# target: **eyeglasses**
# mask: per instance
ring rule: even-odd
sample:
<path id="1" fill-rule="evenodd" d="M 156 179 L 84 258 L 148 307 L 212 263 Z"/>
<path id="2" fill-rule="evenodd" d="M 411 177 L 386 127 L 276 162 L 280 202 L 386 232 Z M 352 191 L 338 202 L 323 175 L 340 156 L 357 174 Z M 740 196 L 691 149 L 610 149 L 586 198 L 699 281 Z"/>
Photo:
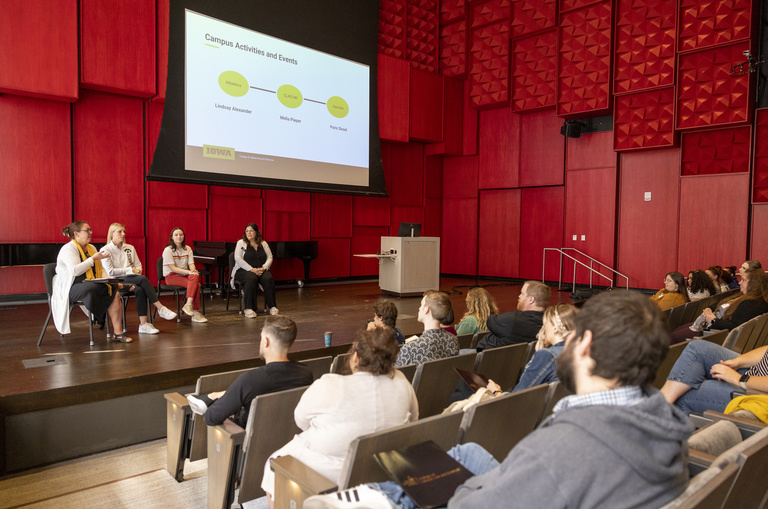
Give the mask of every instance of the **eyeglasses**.
<path id="1" fill-rule="evenodd" d="M 90 228 L 86 229 L 77 230 L 77 232 L 81 232 L 92 233 L 92 229 Z"/>

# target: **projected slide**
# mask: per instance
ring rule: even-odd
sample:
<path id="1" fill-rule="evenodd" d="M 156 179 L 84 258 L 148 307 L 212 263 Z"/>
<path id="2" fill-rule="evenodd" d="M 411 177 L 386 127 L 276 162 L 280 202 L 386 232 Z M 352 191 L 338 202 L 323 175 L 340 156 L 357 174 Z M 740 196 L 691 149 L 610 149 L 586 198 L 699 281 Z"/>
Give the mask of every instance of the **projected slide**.
<path id="1" fill-rule="evenodd" d="M 186 142 L 185 169 L 190 170 L 268 178 L 363 186 L 368 186 L 369 144 L 369 67 L 186 10 L 185 111 Z"/>

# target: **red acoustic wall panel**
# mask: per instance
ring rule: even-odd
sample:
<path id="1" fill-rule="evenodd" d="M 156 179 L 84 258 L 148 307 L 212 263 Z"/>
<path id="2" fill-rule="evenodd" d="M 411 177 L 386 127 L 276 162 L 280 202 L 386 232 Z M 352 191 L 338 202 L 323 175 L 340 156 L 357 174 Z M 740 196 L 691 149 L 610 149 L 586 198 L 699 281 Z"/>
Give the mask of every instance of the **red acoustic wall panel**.
<path id="1" fill-rule="evenodd" d="M 553 30 L 547 32 L 515 40 L 512 44 L 512 90 L 512 111 L 534 110 L 556 105 L 557 53 L 557 32 Z"/>
<path id="2" fill-rule="evenodd" d="M 565 139 L 559 132 L 563 120 L 556 116 L 554 109 L 524 114 L 520 114 L 520 158 L 519 187 L 563 185 L 564 180 Z"/>
<path id="3" fill-rule="evenodd" d="M 413 68 L 411 72 L 410 101 L 410 139 L 428 142 L 439 142 L 443 140 L 443 117 L 444 97 L 443 76 L 436 73 L 428 72 Z"/>
<path id="4" fill-rule="evenodd" d="M 482 276 L 511 278 L 518 277 L 520 245 L 521 211 L 521 189 L 516 189 L 481 191 L 479 197 L 478 275 Z"/>
<path id="5" fill-rule="evenodd" d="M 558 115 L 569 116 L 588 112 L 593 113 L 604 112 L 610 110 L 611 74 L 611 57 L 612 1 L 607 1 L 563 14 L 560 22 L 558 72 L 558 94 L 557 107 Z"/>
<path id="6" fill-rule="evenodd" d="M 467 0 L 443 0 L 439 2 L 439 21 L 441 25 L 455 21 L 466 17 L 466 8 Z"/>
<path id="7" fill-rule="evenodd" d="M 264 236 L 267 241 L 307 241 L 310 237 L 310 214 L 306 212 L 266 211 L 262 231 Z"/>
<path id="8" fill-rule="evenodd" d="M 615 101 L 614 116 L 614 150 L 624 150 L 674 146 L 676 139 L 674 125 L 674 87 L 617 96 Z"/>
<path id="9" fill-rule="evenodd" d="M 463 102 L 464 109 L 463 114 L 463 148 L 462 155 L 477 155 L 479 132 L 479 114 L 477 110 L 473 108 L 470 99 L 471 84 L 469 80 L 465 80 L 464 93 L 465 98 Z"/>
<path id="10" fill-rule="evenodd" d="M 477 0 L 470 2 L 470 9 L 471 29 L 509 19 L 510 14 L 511 0 Z"/>
<path id="11" fill-rule="evenodd" d="M 406 59 L 410 61 L 415 68 L 430 72 L 436 72 L 438 68 L 438 39 L 439 35 L 438 28 L 439 23 L 438 12 L 438 0 L 411 0 L 407 1 L 406 22 Z"/>
<path id="12" fill-rule="evenodd" d="M 141 232 L 144 228 L 144 188 L 143 184 L 144 168 L 143 102 L 138 99 L 97 92 L 83 91 L 80 98 L 74 105 L 74 203 L 75 217 L 88 221 L 94 232 L 94 238 L 104 238 L 110 224 L 114 222 L 124 223 L 128 231 Z"/>
<path id="13" fill-rule="evenodd" d="M 677 2 L 673 0 L 618 0 L 617 11 L 614 74 L 614 93 L 618 94 L 632 92 L 674 84 L 675 56 L 676 10 Z"/>
<path id="14" fill-rule="evenodd" d="M 564 246 L 575 248 L 589 256 L 609 266 L 614 266 L 616 219 L 616 195 L 617 173 L 615 167 L 610 167 L 566 172 L 566 184 Z M 583 283 L 589 281 L 589 273 L 583 268 L 578 268 L 577 273 L 577 281 Z M 594 275 L 592 283 L 602 285 L 607 284 L 607 280 Z M 573 268 L 572 264 L 569 270 L 563 271 L 569 275 L 567 280 L 572 281 Z M 609 278 L 611 274 L 604 272 Z M 575 234 L 577 240 L 572 240 Z"/>
<path id="15" fill-rule="evenodd" d="M 528 188 L 521 190 L 521 213 L 523 217 L 520 228 L 519 261 L 519 277 L 529 279 L 541 279 L 542 275 L 544 248 L 559 248 L 563 247 L 564 209 L 565 190 L 563 186 Z M 554 254 L 548 254 L 545 277 L 546 281 L 557 281 L 559 272 L 559 258 Z"/>
<path id="16" fill-rule="evenodd" d="M 481 109 L 507 105 L 509 101 L 509 77 L 510 73 L 509 58 L 509 22 L 501 21 L 496 23 L 470 30 L 470 60 L 469 69 L 470 93 L 470 103 L 475 107 Z"/>
<path id="17" fill-rule="evenodd" d="M 743 52 L 750 49 L 750 40 L 727 46 L 680 55 L 677 73 L 677 97 L 676 122 L 678 130 L 715 125 L 739 124 L 749 121 L 752 90 L 752 82 L 749 73 L 741 76 L 731 75 L 733 65 L 745 60 Z"/>
<path id="18" fill-rule="evenodd" d="M 390 222 L 390 198 L 385 198 L 358 196 L 354 196 L 353 220 L 354 226 L 389 226 Z"/>
<path id="19" fill-rule="evenodd" d="M 512 0 L 511 5 L 512 12 L 511 19 L 511 37 L 516 38 L 532 34 L 544 30 L 556 28 L 557 12 L 556 0 Z"/>
<path id="20" fill-rule="evenodd" d="M 311 200 L 311 233 L 313 238 L 318 237 L 346 237 L 348 238 L 352 236 L 352 218 L 353 196 L 333 195 L 318 193 L 312 193 Z"/>
<path id="21" fill-rule="evenodd" d="M 170 0 L 157 0 L 157 15 L 156 23 L 157 45 L 156 94 L 152 101 L 164 102 L 166 90 L 167 78 L 168 52 L 169 28 L 169 4 Z"/>
<path id="22" fill-rule="evenodd" d="M 388 227 L 359 227 L 355 226 L 353 230 L 353 235 L 351 241 L 351 251 L 350 276 L 378 276 L 379 272 L 379 263 L 377 259 L 363 258 L 353 256 L 356 254 L 372 254 L 376 253 L 380 250 L 381 244 L 380 240 L 382 236 L 388 236 L 389 232 Z"/>
<path id="23" fill-rule="evenodd" d="M 263 191 L 264 201 L 264 225 L 262 230 L 266 241 L 305 241 L 310 239 L 310 193 L 282 191 L 270 191 Z M 298 259 L 282 259 L 271 268 L 274 274 L 275 279 L 282 280 L 303 278 L 303 264 Z"/>
<path id="24" fill-rule="evenodd" d="M 753 16 L 753 4 L 751 0 L 731 0 L 727 1 L 705 0 L 680 0 L 680 17 L 678 43 L 678 51 L 683 52 L 726 43 L 742 39 L 748 39 L 752 36 Z"/>
<path id="25" fill-rule="evenodd" d="M 617 270 L 629 277 L 629 286 L 633 288 L 660 289 L 664 273 L 685 267 L 677 267 L 677 232 L 675 225 L 677 221 L 679 193 L 679 148 L 669 148 L 622 154 L 622 159 L 619 198 L 619 223 L 617 249 Z M 619 282 L 623 286 L 626 281 L 622 278 Z M 647 200 L 646 193 L 651 193 Z"/>
<path id="26" fill-rule="evenodd" d="M 208 206 L 208 197 L 207 186 L 202 185 L 160 182 L 147 182 L 147 202 L 149 207 L 162 208 L 169 208 L 176 207 L 183 208 L 206 209 Z"/>
<path id="27" fill-rule="evenodd" d="M 392 56 L 398 58 L 405 58 L 406 54 L 405 40 L 406 34 L 406 0 L 381 0 L 379 6 L 379 24 L 378 47 L 378 53 L 382 55 Z"/>
<path id="28" fill-rule="evenodd" d="M 426 198 L 424 205 L 422 232 L 422 236 L 436 237 L 440 237 L 442 230 L 442 199 L 438 198 Z"/>
<path id="29" fill-rule="evenodd" d="M 725 129 L 703 132 L 691 132 L 683 133 L 681 145 L 682 146 L 681 171 L 682 175 L 696 175 L 749 172 L 750 156 L 751 130 L 749 126 L 739 128 Z"/>
<path id="30" fill-rule="evenodd" d="M 315 238 L 311 239 L 318 242 L 318 255 L 316 259 L 312 261 L 310 268 L 310 278 L 325 278 L 350 277 L 351 252 L 350 254 L 351 238 Z M 283 262 L 281 258 L 278 262 Z M 303 278 L 303 274 L 299 277 Z"/>
<path id="31" fill-rule="evenodd" d="M 764 260 L 768 259 L 768 204 L 762 203 L 752 205 L 752 217 L 750 241 L 750 250 L 747 259 L 754 260 Z M 738 262 L 733 265 L 739 266 Z"/>
<path id="32" fill-rule="evenodd" d="M 425 155 L 453 155 L 458 156 L 463 155 L 465 124 L 464 120 L 466 112 L 466 105 L 464 91 L 465 80 L 458 78 L 450 78 L 446 77 L 444 80 L 444 92 L 445 98 L 443 112 L 444 110 L 443 142 L 425 147 Z"/>
<path id="33" fill-rule="evenodd" d="M 34 293 L 42 294 L 46 292 L 41 266 L 15 266 L 11 267 L 0 267 L 0 295 L 36 294 Z"/>
<path id="34" fill-rule="evenodd" d="M 262 199 L 257 197 L 241 196 L 211 193 L 209 198 L 208 221 L 208 238 L 212 241 L 234 242 L 241 238 L 248 223 L 253 222 L 261 229 L 263 225 L 262 206 Z"/>
<path id="35" fill-rule="evenodd" d="M 77 28 L 77 0 L 62 0 L 54 3 L 43 0 L 6 0 L 3 4 L 3 14 L 0 18 L 0 33 L 4 34 L 3 42 L 0 46 L 0 92 L 69 101 L 75 101 L 78 95 Z"/>
<path id="36" fill-rule="evenodd" d="M 391 222 L 389 232 L 390 236 L 397 236 L 398 234 L 400 223 L 404 222 L 409 223 L 424 223 L 424 210 L 423 206 L 393 206 L 391 209 Z"/>
<path id="37" fill-rule="evenodd" d="M 479 143 L 479 185 L 480 189 L 510 188 L 519 187 L 519 154 L 520 132 L 520 116 L 504 108 L 481 112 L 480 124 L 481 132 L 493 134 L 481 136 Z"/>
<path id="38" fill-rule="evenodd" d="M 143 263 L 145 267 L 145 274 L 155 286 L 157 282 L 156 260 L 162 256 L 162 251 L 169 243 L 171 230 L 179 226 L 185 233 L 185 242 L 189 245 L 193 245 L 194 241 L 208 240 L 206 236 L 206 210 L 196 209 L 188 209 L 181 207 L 173 208 L 151 208 L 147 210 L 147 252 L 146 259 Z"/>
<path id="39" fill-rule="evenodd" d="M 402 144 L 382 143 L 382 159 L 384 166 L 386 182 L 392 205 L 398 205 L 421 206 L 423 198 L 423 169 L 424 163 L 423 144 L 417 143 Z"/>
<path id="40" fill-rule="evenodd" d="M 3 158 L 1 174 L 0 199 L 6 209 L 4 225 L 0 230 L 0 243 L 36 242 L 63 242 L 61 228 L 72 221 L 70 104 L 3 94 L 0 98 L 0 152 Z"/>
<path id="41" fill-rule="evenodd" d="M 468 157 L 446 158 L 443 164 L 443 198 L 476 198 L 478 193 L 478 175 L 479 159 L 476 155 Z"/>
<path id="42" fill-rule="evenodd" d="M 695 176 L 680 179 L 681 188 L 678 231 L 679 233 L 678 268 L 685 270 L 708 267 L 715 264 L 723 266 L 740 265 L 746 257 L 747 247 L 749 200 L 749 174 Z M 713 232 L 725 232 L 725 236 L 718 241 L 712 241 Z"/>
<path id="43" fill-rule="evenodd" d="M 440 269 L 441 273 L 467 275 L 477 275 L 478 245 L 478 199 L 476 194 L 474 198 L 444 198 L 443 203 L 441 246 L 441 264 Z"/>
<path id="44" fill-rule="evenodd" d="M 409 111 L 410 67 L 407 61 L 378 54 L 378 74 L 377 78 L 378 90 L 379 135 L 382 140 L 388 140 L 404 142 L 409 141 Z"/>
<path id="45" fill-rule="evenodd" d="M 148 174 L 156 147 L 159 135 L 164 107 L 164 103 L 148 102 L 145 105 L 145 132 L 146 136 L 145 145 L 145 169 Z"/>
<path id="46" fill-rule="evenodd" d="M 579 9 L 593 4 L 600 0 L 561 0 L 560 5 L 560 12 L 570 11 L 575 9 Z"/>
<path id="47" fill-rule="evenodd" d="M 754 176 L 753 185 L 753 200 L 756 202 L 768 202 L 768 143 L 764 142 L 768 139 L 768 108 L 763 108 L 756 111 L 754 145 L 754 155 L 753 172 Z"/>
<path id="48" fill-rule="evenodd" d="M 282 191 L 266 190 L 262 192 L 265 199 L 265 211 L 302 212 L 310 213 L 310 193 L 302 192 Z"/>
<path id="49" fill-rule="evenodd" d="M 617 163 L 617 155 L 612 149 L 613 136 L 611 132 L 602 132 L 580 136 L 582 137 L 576 139 L 570 138 L 566 139 L 566 170 L 572 170 L 596 168 L 615 167 Z"/>
<path id="50" fill-rule="evenodd" d="M 109 2 L 98 0 L 80 0 L 80 55 L 81 85 L 85 88 L 115 92 L 141 97 L 150 97 L 155 94 L 156 80 L 156 4 L 154 0 L 116 0 Z"/>
<path id="51" fill-rule="evenodd" d="M 458 21 L 448 24 L 440 26 L 439 55 L 439 71 L 446 76 L 462 76 L 466 74 L 467 70 L 467 24 L 466 19 L 459 19 Z"/>

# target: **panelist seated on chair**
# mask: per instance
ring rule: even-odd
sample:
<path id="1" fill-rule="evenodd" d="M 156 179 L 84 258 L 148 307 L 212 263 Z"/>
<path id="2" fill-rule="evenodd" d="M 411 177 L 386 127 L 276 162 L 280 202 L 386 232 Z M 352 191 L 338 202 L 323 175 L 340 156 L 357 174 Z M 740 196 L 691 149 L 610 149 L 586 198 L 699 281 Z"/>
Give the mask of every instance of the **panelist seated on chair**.
<path id="1" fill-rule="evenodd" d="M 661 394 L 650 386 L 669 346 L 669 338 L 659 310 L 646 296 L 635 292 L 616 291 L 597 295 L 588 301 L 576 317 L 575 328 L 557 362 L 558 377 L 563 384 L 575 393 L 560 400 L 547 420 L 514 447 L 500 464 L 486 451 L 475 443 L 455 446 L 448 453 L 475 475 L 454 490 L 447 509 L 480 508 L 658 508 L 684 492 L 689 482 L 689 474 L 686 442 L 694 427 L 685 414 L 667 403 Z M 359 486 L 343 492 L 311 497 L 305 501 L 304 509 L 359 507 L 372 508 L 415 507 L 398 484 L 386 482 Z"/>
<path id="2" fill-rule="evenodd" d="M 459 343 L 456 335 L 452 334 L 441 327 L 441 323 L 452 313 L 452 305 L 449 297 L 445 292 L 430 290 L 424 293 L 418 312 L 418 321 L 424 325 L 424 332 L 416 339 L 405 343 L 401 348 L 397 358 L 396 367 L 422 363 L 434 360 L 455 356 L 459 354 Z"/>
<path id="3" fill-rule="evenodd" d="M 147 300 L 156 307 L 160 316 L 167 320 L 175 319 L 177 315 L 159 302 L 156 292 L 147 277 L 142 274 L 143 268 L 136 251 L 132 245 L 125 243 L 125 226 L 119 223 L 112 223 L 109 228 L 107 238 L 107 243 L 102 250 L 110 255 L 102 260 L 102 264 L 109 277 L 125 276 L 122 282 L 134 286 L 133 290 L 136 298 L 136 307 L 140 322 L 139 333 L 156 334 L 160 331 L 148 320 Z"/>
<path id="4" fill-rule="evenodd" d="M 200 313 L 200 281 L 199 274 L 195 266 L 192 248 L 186 244 L 184 231 L 177 226 L 171 231 L 169 243 L 165 248 L 162 255 L 163 261 L 163 276 L 168 284 L 186 287 L 187 300 L 181 311 L 192 317 L 192 322 L 207 322 L 206 318 Z"/>
<path id="5" fill-rule="evenodd" d="M 51 298 L 52 314 L 56 328 L 62 334 L 70 333 L 69 302 L 80 301 L 100 325 L 104 324 L 107 313 L 112 323 L 114 333 L 113 340 L 120 342 L 132 342 L 131 338 L 124 333 L 116 333 L 122 330 L 122 301 L 118 297 L 118 285 L 91 282 L 88 280 L 106 277 L 102 265 L 99 261 L 109 257 L 108 253 L 96 250 L 90 243 L 92 236 L 92 230 L 86 221 L 75 221 L 62 229 L 62 233 L 72 240 L 61 248 L 57 257 L 56 274 L 53 279 L 53 290 Z"/>
<path id="6" fill-rule="evenodd" d="M 260 333 L 259 357 L 265 361 L 265 365 L 241 374 L 226 391 L 202 395 L 191 395 L 187 396 L 191 408 L 196 414 L 204 415 L 206 424 L 212 426 L 221 424 L 228 418 L 241 427 L 245 429 L 251 402 L 259 395 L 310 385 L 313 381 L 313 374 L 310 368 L 300 363 L 288 360 L 288 353 L 296 338 L 297 328 L 293 320 L 284 315 L 268 316 Z"/>
<path id="7" fill-rule="evenodd" d="M 231 276 L 231 284 L 233 288 L 235 281 L 243 287 L 245 306 L 244 315 L 249 318 L 257 317 L 256 306 L 259 284 L 263 289 L 266 308 L 274 315 L 279 312 L 276 306 L 275 293 L 275 283 L 270 269 L 273 259 L 272 253 L 267 242 L 263 240 L 258 227 L 255 223 L 248 223 L 241 239 L 237 242 L 234 253 L 235 263 Z"/>
<path id="8" fill-rule="evenodd" d="M 294 412 L 296 425 L 303 431 L 287 444 L 272 454 L 271 458 L 290 455 L 332 482 L 338 482 L 349 445 L 356 437 L 402 425 L 418 419 L 418 403 L 412 386 L 401 372 L 394 367 L 398 347 L 392 328 L 386 327 L 361 332 L 351 347 L 349 362 L 352 374 L 344 375 L 330 373 L 324 375 L 310 386 L 303 395 Z M 262 486 L 271 502 L 274 492 L 274 475 L 268 459 L 265 465 Z"/>

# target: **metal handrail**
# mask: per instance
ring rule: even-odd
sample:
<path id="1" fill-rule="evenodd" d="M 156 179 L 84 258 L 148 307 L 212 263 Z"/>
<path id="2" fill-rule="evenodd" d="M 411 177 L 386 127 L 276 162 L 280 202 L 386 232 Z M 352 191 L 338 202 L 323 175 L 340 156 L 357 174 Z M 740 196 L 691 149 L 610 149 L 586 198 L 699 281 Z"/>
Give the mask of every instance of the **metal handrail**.
<path id="1" fill-rule="evenodd" d="M 604 264 L 573 248 L 544 248 L 543 253 L 542 278 L 542 282 L 545 282 L 546 266 L 546 259 L 547 251 L 557 251 L 560 255 L 560 271 L 558 283 L 558 290 L 562 289 L 563 256 L 574 262 L 573 281 L 573 287 L 572 291 L 575 292 L 576 286 L 576 272 L 577 264 L 582 266 L 588 270 L 590 274 L 590 288 L 592 288 L 592 274 L 594 273 L 608 280 L 612 288 L 614 285 L 614 280 L 593 268 L 592 262 L 596 262 L 619 276 L 624 277 L 627 283 L 628 290 L 629 280 L 627 276 Z M 572 250 L 591 260 L 589 266 L 563 251 L 567 249 Z"/>
<path id="2" fill-rule="evenodd" d="M 590 261 L 590 267 L 592 267 L 592 262 L 595 262 L 601 266 L 609 270 L 615 274 L 619 276 L 624 278 L 626 283 L 626 289 L 629 290 L 629 278 L 623 274 L 603 263 L 578 250 L 578 249 L 570 247 L 561 248 L 563 251 L 568 250 L 574 251 L 580 255 L 589 259 Z M 592 275 L 590 271 L 590 288 L 593 286 L 591 281 Z M 602 275 L 600 272 L 596 271 L 595 272 Z"/>

